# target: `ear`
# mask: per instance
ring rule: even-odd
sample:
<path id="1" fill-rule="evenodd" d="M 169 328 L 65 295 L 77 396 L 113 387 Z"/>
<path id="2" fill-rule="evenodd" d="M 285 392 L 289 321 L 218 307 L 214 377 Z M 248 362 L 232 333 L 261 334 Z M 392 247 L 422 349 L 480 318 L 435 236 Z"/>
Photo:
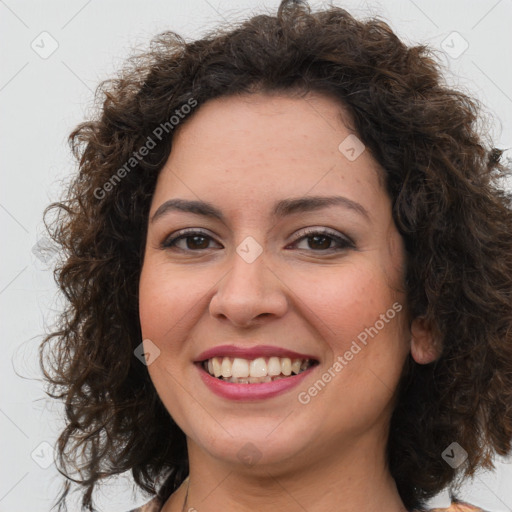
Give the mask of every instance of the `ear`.
<path id="1" fill-rule="evenodd" d="M 432 362 L 440 356 L 441 350 L 435 340 L 431 329 L 423 317 L 418 317 L 411 323 L 411 355 L 418 364 L 427 364 Z"/>

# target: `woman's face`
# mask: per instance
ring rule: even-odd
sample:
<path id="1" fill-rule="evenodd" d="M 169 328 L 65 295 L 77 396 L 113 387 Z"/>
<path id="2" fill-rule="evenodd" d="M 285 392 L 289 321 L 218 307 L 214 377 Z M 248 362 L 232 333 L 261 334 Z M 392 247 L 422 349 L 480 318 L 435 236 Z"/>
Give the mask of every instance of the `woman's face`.
<path id="1" fill-rule="evenodd" d="M 391 217 L 390 200 L 381 182 L 382 170 L 340 118 L 340 106 L 327 96 L 311 94 L 304 98 L 258 94 L 212 100 L 199 108 L 175 135 L 172 152 L 160 175 L 151 206 L 144 263 L 140 281 L 140 318 L 145 349 L 152 356 L 148 367 L 153 383 L 167 410 L 188 437 L 189 453 L 233 464 L 260 463 L 291 465 L 329 458 L 352 446 L 383 446 L 393 404 L 393 396 L 410 344 L 403 289 L 404 255 L 402 240 Z M 223 372 L 225 380 L 210 375 L 202 362 L 209 359 L 212 373 Z M 233 374 L 238 375 L 236 382 L 228 381 Z"/>

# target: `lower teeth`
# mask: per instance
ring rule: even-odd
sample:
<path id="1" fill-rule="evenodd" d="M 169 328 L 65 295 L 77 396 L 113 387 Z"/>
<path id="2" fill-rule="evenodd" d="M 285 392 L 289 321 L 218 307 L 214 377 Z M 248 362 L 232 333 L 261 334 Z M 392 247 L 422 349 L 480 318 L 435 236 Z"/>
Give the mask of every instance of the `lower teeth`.
<path id="1" fill-rule="evenodd" d="M 233 383 L 243 384 L 266 383 L 285 378 L 291 377 L 297 374 L 292 374 L 288 376 L 282 375 L 274 376 L 256 377 L 240 378 L 230 377 L 226 378 L 221 376 L 222 377 L 216 377 L 220 380 Z M 303 370 L 298 373 L 301 374 Z"/>

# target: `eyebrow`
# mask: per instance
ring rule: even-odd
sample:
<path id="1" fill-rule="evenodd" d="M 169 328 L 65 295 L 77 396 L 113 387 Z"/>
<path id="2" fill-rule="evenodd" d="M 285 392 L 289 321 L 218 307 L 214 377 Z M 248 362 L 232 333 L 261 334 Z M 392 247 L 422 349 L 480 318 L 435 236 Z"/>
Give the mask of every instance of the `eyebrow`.
<path id="1" fill-rule="evenodd" d="M 281 200 L 275 203 L 273 210 L 273 216 L 279 218 L 298 213 L 308 212 L 317 210 L 331 206 L 341 206 L 355 212 L 369 220 L 371 220 L 368 212 L 361 204 L 354 201 L 343 196 L 305 196 L 307 197 L 294 198 Z M 197 200 L 188 200 L 176 198 L 167 201 L 160 205 L 149 222 L 153 223 L 171 211 L 178 211 L 191 213 L 217 219 L 225 223 L 225 218 L 221 211 L 210 203 Z"/>

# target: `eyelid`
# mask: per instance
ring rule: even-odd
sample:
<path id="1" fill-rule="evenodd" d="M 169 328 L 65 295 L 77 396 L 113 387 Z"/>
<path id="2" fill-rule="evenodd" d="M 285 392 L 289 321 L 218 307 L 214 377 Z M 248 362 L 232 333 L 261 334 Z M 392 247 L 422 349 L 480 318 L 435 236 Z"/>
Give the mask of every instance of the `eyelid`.
<path id="1" fill-rule="evenodd" d="M 311 227 L 304 228 L 296 233 L 292 242 L 293 244 L 300 240 L 309 236 L 317 234 L 325 235 L 344 242 L 348 245 L 347 246 L 355 248 L 356 245 L 352 238 L 345 234 L 334 229 L 321 226 L 315 226 Z"/>
<path id="2" fill-rule="evenodd" d="M 207 231 L 201 228 L 184 228 L 170 234 L 164 238 L 160 245 L 162 249 L 166 249 L 171 247 L 171 242 L 175 242 L 181 238 L 185 238 L 188 236 L 200 235 L 208 238 L 221 246 L 220 242 L 217 242 L 214 235 Z"/>

